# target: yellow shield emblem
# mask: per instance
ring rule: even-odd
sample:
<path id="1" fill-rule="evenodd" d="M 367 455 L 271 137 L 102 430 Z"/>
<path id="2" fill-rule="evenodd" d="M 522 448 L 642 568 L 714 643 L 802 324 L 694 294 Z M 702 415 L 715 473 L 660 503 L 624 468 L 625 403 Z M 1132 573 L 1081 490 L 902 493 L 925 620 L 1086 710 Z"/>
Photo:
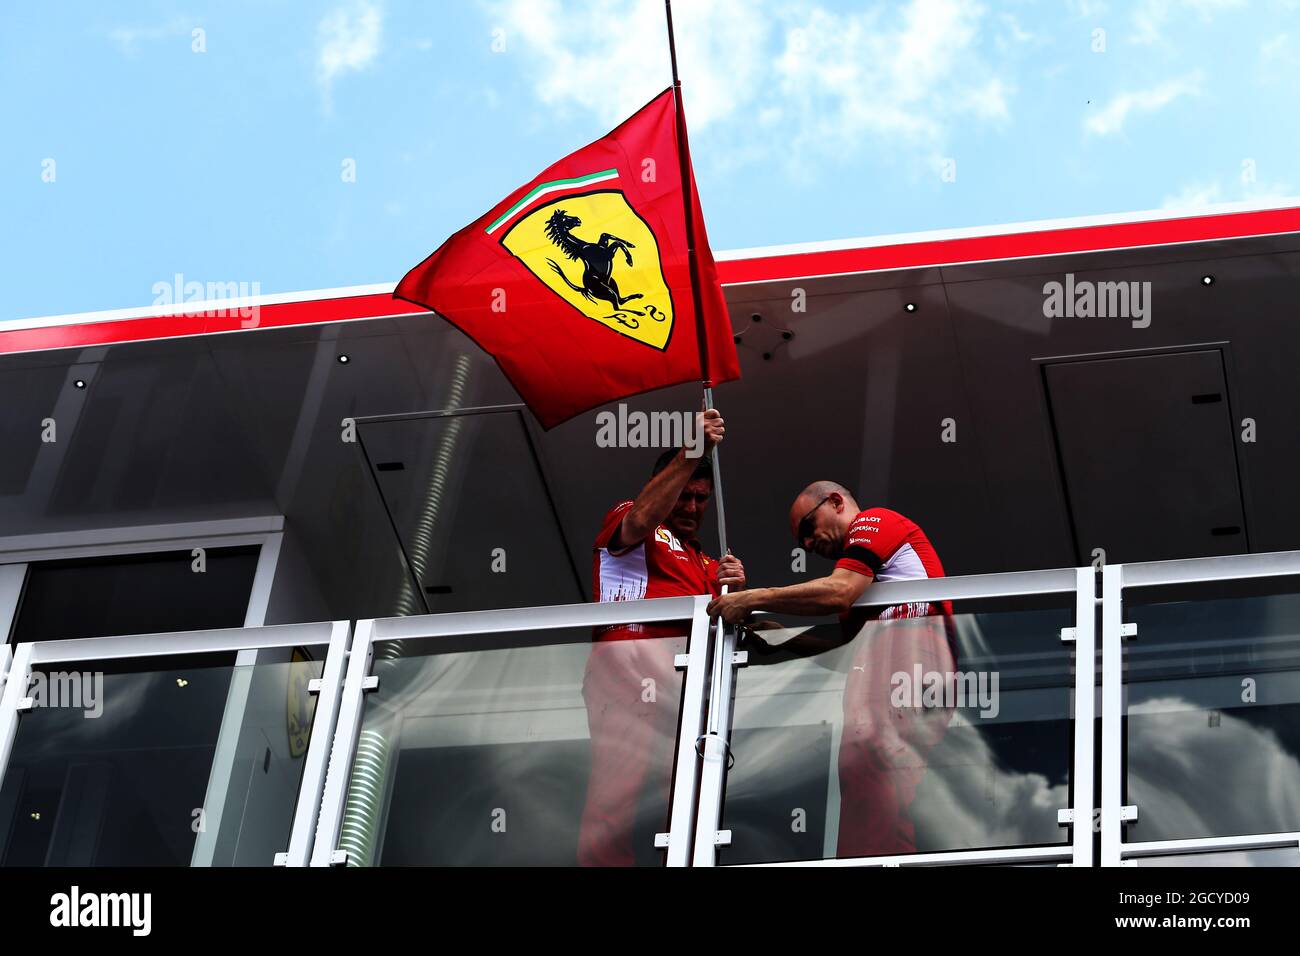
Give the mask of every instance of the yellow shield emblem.
<path id="1" fill-rule="evenodd" d="M 583 315 L 619 333 L 658 350 L 666 349 L 674 321 L 674 308 L 662 269 L 657 241 L 648 224 L 633 210 L 620 190 L 602 190 L 560 198 L 540 206 L 516 222 L 501 238 L 502 245 L 553 291 Z"/>

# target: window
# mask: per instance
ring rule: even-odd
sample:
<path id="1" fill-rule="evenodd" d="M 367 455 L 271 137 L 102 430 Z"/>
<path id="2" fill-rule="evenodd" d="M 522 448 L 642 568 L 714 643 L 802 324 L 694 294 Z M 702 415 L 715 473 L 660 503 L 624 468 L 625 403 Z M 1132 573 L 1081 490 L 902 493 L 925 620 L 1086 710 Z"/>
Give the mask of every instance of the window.
<path id="1" fill-rule="evenodd" d="M 10 643 L 243 626 L 259 555 L 258 546 L 205 549 L 202 571 L 196 570 L 191 550 L 48 561 L 30 564 Z"/>

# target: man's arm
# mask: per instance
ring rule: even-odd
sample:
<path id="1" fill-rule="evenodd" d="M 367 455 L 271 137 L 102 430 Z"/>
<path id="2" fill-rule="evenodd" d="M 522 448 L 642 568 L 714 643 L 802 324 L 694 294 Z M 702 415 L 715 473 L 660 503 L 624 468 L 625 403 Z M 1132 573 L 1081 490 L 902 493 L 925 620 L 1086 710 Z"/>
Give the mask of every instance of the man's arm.
<path id="1" fill-rule="evenodd" d="M 837 614 L 844 613 L 860 598 L 872 581 L 872 577 L 842 568 L 836 568 L 830 575 L 799 584 L 776 588 L 757 588 L 725 595 L 714 599 L 707 608 L 710 615 L 721 615 L 727 623 L 735 624 L 743 622 L 751 612 L 758 611 L 806 615 Z"/>
<path id="2" fill-rule="evenodd" d="M 806 631 L 779 644 L 771 644 L 756 632 L 745 629 L 737 649 L 752 652 L 750 663 L 760 665 L 780 664 L 790 660 L 811 657 L 837 649 L 850 641 L 854 635 L 837 626 L 825 625 Z"/>
<path id="3" fill-rule="evenodd" d="M 685 486 L 700 463 L 700 457 L 688 458 L 685 449 L 681 449 L 668 466 L 647 482 L 624 517 L 609 545 L 610 550 L 616 552 L 629 550 L 639 544 L 667 519 Z M 707 454 L 711 448 L 722 440 L 724 428 L 720 413 L 713 408 L 703 412 L 703 454 Z"/>
<path id="4" fill-rule="evenodd" d="M 769 611 L 803 615 L 838 614 L 846 612 L 871 584 L 873 578 L 842 568 L 836 568 L 831 575 L 800 584 L 777 588 L 763 588 L 721 596 L 708 606 L 709 615 L 719 614 L 729 623 L 736 624 L 744 622 L 752 611 Z M 748 634 L 739 647 L 754 650 L 754 664 L 774 664 L 797 658 L 809 657 L 836 649 L 849 641 L 853 635 L 838 628 L 832 631 L 822 627 L 807 631 L 778 645 L 770 645 L 755 634 Z"/>

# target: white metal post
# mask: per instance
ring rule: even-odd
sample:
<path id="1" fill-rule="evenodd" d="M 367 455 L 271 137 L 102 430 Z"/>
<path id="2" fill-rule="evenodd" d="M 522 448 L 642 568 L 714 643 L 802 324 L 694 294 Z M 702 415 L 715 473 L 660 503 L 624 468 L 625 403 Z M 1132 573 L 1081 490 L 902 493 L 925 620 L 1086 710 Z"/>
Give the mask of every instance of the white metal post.
<path id="1" fill-rule="evenodd" d="M 1122 823 L 1121 818 L 1122 792 L 1122 727 L 1123 705 L 1122 628 L 1123 609 L 1122 605 L 1123 565 L 1106 565 L 1103 570 L 1102 599 L 1102 655 L 1101 854 L 1101 866 L 1121 866 Z"/>
<path id="2" fill-rule="evenodd" d="M 267 535 L 259 550 L 255 573 L 251 588 L 244 625 L 246 628 L 264 626 L 282 543 L 283 533 L 278 532 Z"/>
<path id="3" fill-rule="evenodd" d="M 734 662 L 738 629 L 719 625 L 720 634 L 715 643 L 710 678 L 714 691 L 709 703 L 707 726 L 710 731 L 699 739 L 703 744 L 698 814 L 693 859 L 693 866 L 716 866 L 718 843 L 725 838 L 719 827 L 721 820 L 727 768 L 731 753 L 730 747 L 732 690 L 736 668 Z"/>
<path id="4" fill-rule="evenodd" d="M 705 684 L 709 668 L 708 647 L 708 632 L 709 620 L 705 609 L 710 599 L 708 595 L 696 596 L 684 679 L 684 689 L 679 723 L 680 727 L 674 772 L 674 783 L 667 849 L 667 866 L 684 867 L 688 865 L 698 797 L 698 783 L 696 742 L 706 723 Z"/>
<path id="5" fill-rule="evenodd" d="M 286 865 L 291 867 L 308 866 L 325 784 L 326 773 L 340 705 L 351 627 L 348 621 L 336 621 L 334 625 L 319 689 L 298 799 L 294 814 L 288 847 Z"/>
<path id="6" fill-rule="evenodd" d="M 17 729 L 19 701 L 25 696 L 30 676 L 33 646 L 30 642 L 18 645 L 0 696 L 0 783 L 3 782 Z"/>
<path id="7" fill-rule="evenodd" d="M 1094 737 L 1095 721 L 1096 656 L 1095 651 L 1096 578 L 1094 569 L 1090 566 L 1077 568 L 1075 639 L 1075 706 L 1072 826 L 1073 866 L 1091 866 L 1093 862 Z"/>
<path id="8" fill-rule="evenodd" d="M 0 565 L 0 645 L 7 646 L 16 617 L 17 608 L 21 595 L 26 576 L 27 565 L 23 563 Z M 0 662 L 0 677 L 4 676 L 4 668 Z"/>
<path id="9" fill-rule="evenodd" d="M 310 866 L 327 867 L 332 865 L 342 822 L 353 758 L 361 726 L 364 706 L 364 685 L 369 673 L 373 651 L 374 619 L 369 619 L 358 622 L 349 653 L 337 723 L 333 737 L 310 860 Z"/>

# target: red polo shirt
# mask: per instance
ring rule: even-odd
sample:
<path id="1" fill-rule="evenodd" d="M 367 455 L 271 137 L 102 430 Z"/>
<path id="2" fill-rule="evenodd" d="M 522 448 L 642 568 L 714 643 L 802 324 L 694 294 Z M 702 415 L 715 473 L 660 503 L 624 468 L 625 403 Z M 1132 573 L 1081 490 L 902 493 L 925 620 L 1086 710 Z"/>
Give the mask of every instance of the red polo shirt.
<path id="1" fill-rule="evenodd" d="M 634 501 L 628 500 L 607 511 L 593 545 L 592 586 L 593 598 L 601 602 L 647 599 L 672 596 L 719 595 L 722 591 L 717 578 L 717 563 L 702 551 L 697 540 L 682 540 L 665 525 L 660 525 L 645 540 L 624 551 L 614 551 L 609 546 Z M 626 639 L 685 634 L 689 633 L 689 622 L 677 623 L 666 622 L 654 625 L 620 625 L 607 627 L 598 637 L 602 640 Z"/>
<path id="2" fill-rule="evenodd" d="M 868 576 L 879 582 L 945 577 L 944 570 L 936 550 L 922 529 L 905 516 L 886 508 L 870 508 L 859 513 L 851 524 L 843 552 L 835 566 Z M 840 617 L 845 627 L 857 631 L 867 620 L 923 617 L 942 615 L 954 656 L 957 652 L 951 602 L 932 603 L 922 602 L 871 609 L 854 609 Z"/>

